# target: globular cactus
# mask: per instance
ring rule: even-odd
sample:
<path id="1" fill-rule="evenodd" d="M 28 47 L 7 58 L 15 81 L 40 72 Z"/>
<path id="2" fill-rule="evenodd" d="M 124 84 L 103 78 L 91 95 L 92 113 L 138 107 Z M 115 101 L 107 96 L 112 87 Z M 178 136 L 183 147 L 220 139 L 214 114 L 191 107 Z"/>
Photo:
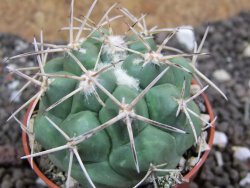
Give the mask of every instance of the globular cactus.
<path id="1" fill-rule="evenodd" d="M 105 29 L 110 21 L 108 14 L 114 6 L 110 8 L 98 24 L 94 25 L 89 21 L 89 17 L 96 0 L 87 15 L 80 23 L 75 41 L 73 38 L 73 18 L 71 14 L 70 36 L 69 45 L 55 45 L 34 41 L 36 52 L 14 57 L 12 59 L 27 55 L 37 55 L 39 70 L 36 74 L 37 80 L 33 77 L 29 77 L 17 70 L 11 70 L 40 87 L 40 91 L 25 104 L 33 101 L 32 110 L 39 103 L 38 113 L 34 116 L 33 132 L 30 134 L 29 125 L 25 129 L 45 150 L 23 158 L 31 158 L 45 154 L 49 154 L 50 160 L 59 168 L 68 174 L 67 187 L 71 176 L 85 187 L 122 187 L 126 188 L 138 185 L 142 183 L 141 179 L 145 180 L 149 170 L 161 166 L 160 172 L 154 172 L 158 176 L 163 176 L 170 169 L 175 169 L 184 153 L 193 145 L 197 143 L 202 131 L 202 124 L 206 121 L 200 117 L 200 111 L 194 101 L 207 87 L 200 90 L 194 95 L 190 95 L 191 81 L 198 75 L 210 84 L 215 87 L 205 76 L 200 73 L 194 65 L 200 51 L 196 50 L 194 54 L 187 54 L 183 53 L 172 55 L 167 55 L 161 52 L 168 41 L 179 29 L 164 29 L 171 34 L 159 46 L 155 43 L 152 33 L 156 33 L 158 29 L 147 30 L 144 24 L 144 17 L 138 19 L 129 13 L 127 9 L 120 9 L 122 13 L 134 22 L 129 27 L 130 33 L 123 35 L 113 35 L 111 28 Z M 47 54 L 54 52 L 64 52 L 62 56 L 46 61 Z M 81 38 L 81 33 L 85 27 L 92 29 L 86 38 Z M 141 31 L 135 31 L 137 26 Z M 193 63 L 188 57 L 193 57 Z M 12 115 L 13 118 L 20 109 Z"/>
<path id="2" fill-rule="evenodd" d="M 78 151 L 86 170 L 94 184 L 109 187 L 130 187 L 140 180 L 148 170 L 150 163 L 155 164 L 167 163 L 166 168 L 175 168 L 186 150 L 194 144 L 195 138 L 201 134 L 201 122 L 197 117 L 190 115 L 193 125 L 191 125 L 184 113 L 176 114 L 179 105 L 177 100 L 190 97 L 191 74 L 193 70 L 188 64 L 188 60 L 181 57 L 169 59 L 169 64 L 160 61 L 161 54 L 146 51 L 142 42 L 136 41 L 136 54 L 112 45 L 123 45 L 124 48 L 133 49 L 133 45 L 126 45 L 127 43 L 134 42 L 122 36 L 108 36 L 108 41 L 103 41 L 104 37 L 96 38 L 101 41 L 97 44 L 87 40 L 82 43 L 80 49 L 71 51 L 72 55 L 76 57 L 84 68 L 80 68 L 72 57 L 67 55 L 64 57 L 53 59 L 47 63 L 44 68 L 46 74 L 52 74 L 56 76 L 51 79 L 47 89 L 40 101 L 39 110 L 34 123 L 34 128 L 36 139 L 46 150 L 61 146 L 67 143 L 62 134 L 51 125 L 53 121 L 65 133 L 77 143 L 79 139 Z M 61 151 L 51 156 L 52 161 L 63 170 L 67 170 L 69 162 L 69 151 Z M 72 168 L 72 176 L 84 185 L 88 183 L 75 159 Z M 190 101 L 187 105 L 189 109 L 199 114 L 199 110 L 194 102 Z M 54 104 L 62 98 L 73 93 L 76 93 L 56 106 Z M 152 39 L 150 49 L 154 50 L 156 45 Z M 185 91 L 182 95 L 183 83 L 185 83 Z M 99 63 L 95 70 L 95 62 Z M 104 42 L 111 42 L 110 46 Z M 103 45 L 101 53 L 99 47 Z M 101 54 L 98 62 L 98 53 Z M 92 55 L 86 57 L 85 53 Z M 86 134 L 86 140 L 82 135 Z M 191 131 L 194 126 L 195 132 Z M 85 140 L 81 142 L 81 137 Z"/>

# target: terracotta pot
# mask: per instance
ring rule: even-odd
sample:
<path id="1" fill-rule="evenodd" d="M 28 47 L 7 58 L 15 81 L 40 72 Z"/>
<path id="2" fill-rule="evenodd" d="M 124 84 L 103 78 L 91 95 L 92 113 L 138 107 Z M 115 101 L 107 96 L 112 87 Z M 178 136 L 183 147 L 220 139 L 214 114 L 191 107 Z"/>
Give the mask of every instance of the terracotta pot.
<path id="1" fill-rule="evenodd" d="M 194 167 L 191 171 L 184 176 L 184 179 L 188 181 L 187 182 L 176 186 L 175 188 L 187 188 L 189 187 L 189 183 L 188 182 L 191 182 L 196 176 L 199 170 L 202 166 L 203 164 L 206 160 L 210 151 L 211 150 L 208 150 L 204 152 L 200 160 Z M 214 114 L 212 108 L 212 107 L 206 94 L 201 94 L 201 95 L 204 100 L 207 111 L 210 117 L 210 120 L 213 120 L 214 118 Z M 212 148 L 214 136 L 215 130 L 215 125 L 211 126 L 208 133 L 208 144 L 210 148 Z"/>
<path id="2" fill-rule="evenodd" d="M 197 174 L 199 170 L 207 158 L 210 151 L 211 150 L 208 150 L 204 152 L 200 160 L 194 167 L 191 171 L 184 176 L 184 179 L 188 181 L 189 182 L 193 180 Z M 43 174 L 37 165 L 33 162 L 33 168 L 36 174 L 51 188 L 59 188 L 59 186 L 54 183 Z M 22 140 L 24 151 L 26 155 L 30 155 L 30 149 L 29 145 L 28 136 L 25 132 L 22 132 Z M 211 120 L 215 119 L 214 118 L 213 110 L 206 94 L 201 94 L 201 95 L 203 98 L 204 99 L 206 108 Z M 213 142 L 215 129 L 213 125 L 211 128 L 210 126 L 208 137 L 208 143 L 211 149 Z M 30 104 L 24 119 L 24 125 L 27 125 L 28 114 L 33 112 L 30 112 L 32 104 Z M 184 183 L 182 184 L 178 185 L 174 188 L 187 188 L 189 187 L 189 183 Z M 29 158 L 29 162 L 31 162 Z"/>

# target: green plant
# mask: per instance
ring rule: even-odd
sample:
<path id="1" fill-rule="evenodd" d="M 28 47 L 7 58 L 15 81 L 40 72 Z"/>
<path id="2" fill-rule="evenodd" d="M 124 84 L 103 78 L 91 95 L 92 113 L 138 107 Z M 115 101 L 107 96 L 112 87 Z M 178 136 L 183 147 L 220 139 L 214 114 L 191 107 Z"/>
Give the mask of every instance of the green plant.
<path id="1" fill-rule="evenodd" d="M 193 100 L 206 90 L 208 86 L 201 89 L 193 95 L 190 94 L 191 80 L 198 76 L 217 89 L 215 85 L 199 72 L 195 65 L 197 57 L 200 53 L 204 40 L 199 47 L 193 54 L 180 53 L 172 55 L 162 53 L 163 49 L 177 51 L 177 49 L 164 47 L 179 29 L 167 29 L 159 30 L 155 28 L 148 30 L 145 24 L 144 16 L 138 19 L 131 14 L 127 9 L 121 8 L 121 12 L 132 21 L 132 25 L 128 24 L 129 34 L 121 35 L 113 35 L 111 27 L 105 28 L 113 20 L 120 18 L 120 15 L 109 19 L 108 15 L 115 5 L 108 10 L 98 24 L 93 24 L 89 17 L 96 2 L 95 0 L 88 13 L 80 23 L 75 39 L 73 39 L 73 18 L 72 14 L 70 28 L 64 28 L 69 30 L 69 45 L 63 45 L 45 44 L 42 39 L 39 43 L 34 39 L 35 52 L 14 56 L 9 59 L 32 55 L 36 55 L 39 66 L 38 71 L 32 78 L 15 69 L 9 70 L 29 80 L 28 84 L 32 83 L 38 86 L 41 90 L 9 117 L 15 119 L 21 124 L 15 117 L 17 113 L 31 102 L 33 101 L 29 121 L 35 108 L 39 104 L 38 112 L 34 116 L 34 122 L 32 130 L 29 123 L 26 127 L 22 126 L 29 136 L 43 147 L 44 151 L 32 154 L 22 158 L 32 158 L 47 154 L 53 163 L 68 174 L 66 185 L 69 186 L 70 175 L 86 187 L 127 187 L 138 186 L 153 173 L 157 176 L 163 176 L 168 172 L 179 172 L 176 168 L 182 156 L 192 145 L 197 144 L 203 128 L 203 124 L 212 125 L 202 117 L 201 112 Z M 157 45 L 153 38 L 153 34 L 164 30 L 170 33 L 161 45 Z M 64 52 L 61 56 L 47 61 L 47 54 L 57 52 Z M 82 33 L 85 29 L 90 31 L 88 35 L 82 38 Z M 73 0 L 70 11 L 73 15 Z M 187 58 L 192 56 L 192 60 Z M 138 32 L 135 28 L 139 28 Z"/>

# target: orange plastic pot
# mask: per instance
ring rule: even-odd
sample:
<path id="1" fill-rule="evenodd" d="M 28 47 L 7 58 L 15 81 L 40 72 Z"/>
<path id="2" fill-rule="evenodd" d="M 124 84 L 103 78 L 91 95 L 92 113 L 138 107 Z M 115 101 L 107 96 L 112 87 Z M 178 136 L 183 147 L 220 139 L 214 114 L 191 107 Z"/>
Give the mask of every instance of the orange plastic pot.
<path id="1" fill-rule="evenodd" d="M 184 177 L 185 180 L 187 180 L 187 183 L 185 183 L 175 186 L 175 188 L 187 188 L 189 187 L 189 183 L 188 182 L 192 181 L 194 179 L 198 172 L 201 167 L 206 160 L 210 151 L 211 150 L 208 150 L 204 152 L 199 162 L 195 165 L 193 169 L 187 173 Z M 33 162 L 33 169 L 38 176 L 51 188 L 59 188 L 59 186 L 54 183 L 43 174 L 35 162 Z M 22 132 L 22 142 L 25 154 L 28 155 L 30 155 L 30 150 L 28 136 L 25 132 Z M 212 108 L 210 103 L 206 94 L 203 94 L 201 95 L 204 100 L 206 108 L 211 120 L 214 119 L 214 116 Z M 210 126 L 208 137 L 208 143 L 211 149 L 213 143 L 215 128 L 214 124 L 211 128 Z M 27 125 L 28 115 L 29 114 L 33 112 L 30 112 L 32 104 L 31 103 L 26 113 L 24 120 L 24 125 Z M 31 163 L 31 161 L 32 160 L 28 159 L 29 163 Z"/>

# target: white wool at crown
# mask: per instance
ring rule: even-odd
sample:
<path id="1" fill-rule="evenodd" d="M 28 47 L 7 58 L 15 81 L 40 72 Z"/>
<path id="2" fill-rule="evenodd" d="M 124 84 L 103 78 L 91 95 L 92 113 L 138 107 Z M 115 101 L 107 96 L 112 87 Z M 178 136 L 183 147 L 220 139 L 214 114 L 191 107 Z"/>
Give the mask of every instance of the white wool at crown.
<path id="1" fill-rule="evenodd" d="M 111 61 L 114 63 L 116 63 L 122 60 L 124 60 L 127 56 L 127 49 L 126 51 L 127 46 L 125 40 L 124 41 L 124 36 L 118 35 L 111 35 L 107 37 L 107 41 L 106 42 L 103 46 L 103 49 L 102 54 L 105 53 L 111 55 L 112 59 Z"/>
<path id="2" fill-rule="evenodd" d="M 180 44 L 182 44 L 187 50 L 191 52 L 192 51 L 193 51 L 195 45 L 195 41 L 196 42 L 194 33 L 193 28 L 192 26 L 181 26 L 176 34 L 176 37 Z"/>
<path id="3" fill-rule="evenodd" d="M 118 35 L 114 35 L 112 36 L 108 36 L 107 40 L 108 40 L 107 44 L 104 44 L 104 46 L 103 51 L 109 54 L 112 54 L 114 50 L 115 51 L 117 52 L 122 51 L 120 52 L 125 51 L 127 51 L 123 49 L 116 46 L 126 47 L 127 47 L 127 46 L 123 38 L 125 37 L 123 36 Z"/>
<path id="4" fill-rule="evenodd" d="M 131 88 L 134 88 L 138 90 L 139 88 L 139 80 L 127 74 L 126 71 L 121 68 L 118 68 L 114 70 L 114 73 L 117 80 L 117 84 L 120 85 L 125 85 Z"/>

